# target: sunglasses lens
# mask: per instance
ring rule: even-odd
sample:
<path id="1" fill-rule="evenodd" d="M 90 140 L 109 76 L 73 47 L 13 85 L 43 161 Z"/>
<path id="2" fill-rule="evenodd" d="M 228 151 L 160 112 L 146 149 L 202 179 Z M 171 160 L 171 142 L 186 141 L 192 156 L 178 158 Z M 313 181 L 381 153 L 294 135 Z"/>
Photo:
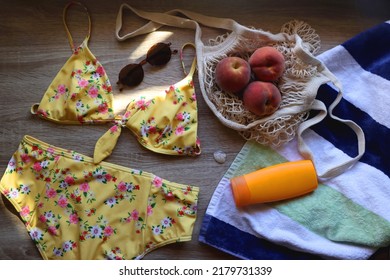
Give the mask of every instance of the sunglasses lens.
<path id="1" fill-rule="evenodd" d="M 144 72 L 141 65 L 139 64 L 129 64 L 122 69 L 119 74 L 119 82 L 123 84 L 123 85 L 132 86 L 136 86 L 141 83 L 144 77 Z"/>
<path id="2" fill-rule="evenodd" d="M 170 48 L 170 44 L 160 43 L 158 43 L 154 45 L 148 50 L 147 55 L 146 61 L 152 65 L 154 66 L 158 66 L 166 64 L 170 60 L 172 52 Z"/>

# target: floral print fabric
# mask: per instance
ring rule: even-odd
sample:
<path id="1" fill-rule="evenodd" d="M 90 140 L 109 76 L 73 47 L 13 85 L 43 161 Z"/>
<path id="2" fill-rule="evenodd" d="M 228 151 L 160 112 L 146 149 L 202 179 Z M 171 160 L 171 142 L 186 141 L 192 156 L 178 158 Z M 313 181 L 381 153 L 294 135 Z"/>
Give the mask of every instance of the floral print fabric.
<path id="1" fill-rule="evenodd" d="M 92 159 L 72 151 L 68 151 L 49 145 L 26 135 L 10 161 L 0 184 L 0 189 L 4 196 L 9 199 L 19 213 L 31 237 L 45 259 L 132 259 L 141 257 L 149 251 L 169 243 L 190 240 L 197 212 L 198 187 L 176 184 L 149 173 L 106 163 L 95 165 Z"/>
<path id="2" fill-rule="evenodd" d="M 74 124 L 87 123 L 92 123 L 96 121 L 109 120 L 114 118 L 113 108 L 112 86 L 103 67 L 100 63 L 87 47 L 87 38 L 78 48 L 74 49 L 72 55 L 58 73 L 48 88 L 35 113 L 44 118 L 57 122 Z"/>
<path id="3" fill-rule="evenodd" d="M 162 153 L 171 154 L 180 154 L 195 155 L 200 153 L 200 144 L 197 140 L 197 110 L 196 97 L 192 77 L 188 77 L 177 84 L 171 86 L 165 91 L 164 95 L 148 100 L 143 97 L 137 100 L 132 100 L 128 106 L 127 111 L 129 115 L 129 120 L 126 124 L 132 131 L 136 132 L 141 144 L 155 150 L 164 149 Z"/>
<path id="4" fill-rule="evenodd" d="M 115 115 L 113 108 L 113 93 L 111 84 L 103 67 L 91 52 L 87 45 L 88 37 L 79 47 L 74 50 L 72 55 L 59 72 L 48 88 L 38 106 L 33 105 L 32 112 L 43 118 L 56 122 L 70 124 L 98 124 L 110 122 L 114 124 L 96 145 L 95 154 L 95 163 L 99 163 L 111 153 L 121 132 L 121 127 L 128 127 L 136 136 L 139 142 L 148 149 L 158 153 L 174 155 L 200 155 L 200 143 L 197 136 L 197 104 L 193 78 L 197 60 L 194 59 L 190 72 L 185 78 L 169 87 L 162 95 L 149 99 L 144 96 L 130 102 L 126 112 L 121 115 Z"/>

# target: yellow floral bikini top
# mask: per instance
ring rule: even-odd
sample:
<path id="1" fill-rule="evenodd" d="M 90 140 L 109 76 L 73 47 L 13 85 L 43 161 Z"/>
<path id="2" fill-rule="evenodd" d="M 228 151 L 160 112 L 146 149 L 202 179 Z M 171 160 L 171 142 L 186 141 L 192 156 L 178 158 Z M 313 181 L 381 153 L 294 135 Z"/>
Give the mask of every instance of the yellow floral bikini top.
<path id="1" fill-rule="evenodd" d="M 142 97 L 130 101 L 124 114 L 115 116 L 113 108 L 113 96 L 112 87 L 104 68 L 88 48 L 88 42 L 91 31 L 91 20 L 87 9 L 83 6 L 88 16 L 89 27 L 87 36 L 79 47 L 75 48 L 72 37 L 66 23 L 66 11 L 73 2 L 65 7 L 63 15 L 64 26 L 67 33 L 70 45 L 73 53 L 58 73 L 46 91 L 40 103 L 32 105 L 31 112 L 45 119 L 62 124 L 90 124 L 113 123 L 113 125 L 97 142 L 94 153 L 94 160 L 97 164 L 110 155 L 115 146 L 121 131 L 122 127 L 126 127 L 134 133 L 141 144 L 148 149 L 158 153 L 174 155 L 200 155 L 200 145 L 197 135 L 197 104 L 193 81 L 193 77 L 196 66 L 196 57 L 193 62 L 190 70 L 184 79 L 170 86 L 163 95 L 152 98 Z M 180 58 L 185 72 L 184 66 L 181 53 Z"/>

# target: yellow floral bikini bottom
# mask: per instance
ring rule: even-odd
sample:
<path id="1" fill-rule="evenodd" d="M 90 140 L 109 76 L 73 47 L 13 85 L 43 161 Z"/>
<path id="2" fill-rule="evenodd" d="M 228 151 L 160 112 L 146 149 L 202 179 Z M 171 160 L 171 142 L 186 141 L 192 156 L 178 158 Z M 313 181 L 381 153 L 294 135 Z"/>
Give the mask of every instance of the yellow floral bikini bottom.
<path id="1" fill-rule="evenodd" d="M 154 249 L 170 243 L 190 240 L 196 218 L 199 188 L 170 182 L 149 173 L 104 162 L 94 164 L 93 159 L 75 152 L 52 146 L 29 136 L 25 136 L 9 163 L 0 184 L 0 190 L 20 214 L 30 235 L 44 259 L 137 259 Z"/>

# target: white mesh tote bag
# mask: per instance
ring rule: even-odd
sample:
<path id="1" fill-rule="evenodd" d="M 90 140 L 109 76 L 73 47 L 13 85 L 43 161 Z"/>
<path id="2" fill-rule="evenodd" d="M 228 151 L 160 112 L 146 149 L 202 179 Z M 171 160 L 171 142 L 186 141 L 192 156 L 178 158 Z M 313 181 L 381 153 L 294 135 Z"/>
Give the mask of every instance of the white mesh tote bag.
<path id="1" fill-rule="evenodd" d="M 266 145 L 279 146 L 297 136 L 299 153 L 305 158 L 314 160 L 312 153 L 303 140 L 302 133 L 308 128 L 324 119 L 329 112 L 329 117 L 344 123 L 351 128 L 357 137 L 358 152 L 357 156 L 335 166 L 318 175 L 319 179 L 325 179 L 334 177 L 342 173 L 360 159 L 365 150 L 365 142 L 363 130 L 353 121 L 341 119 L 333 115 L 332 111 L 342 98 L 342 87 L 338 80 L 327 68 L 323 63 L 314 56 L 320 45 L 320 38 L 312 28 L 304 22 L 295 20 L 282 25 L 280 33 L 275 34 L 259 29 L 250 28 L 242 25 L 231 19 L 211 17 L 185 10 L 173 10 L 163 13 L 145 12 L 125 4 L 121 4 L 116 21 L 116 38 L 120 41 L 152 32 L 165 25 L 183 28 L 195 29 L 195 42 L 197 54 L 199 83 L 202 95 L 206 103 L 218 119 L 226 126 L 237 131 L 246 139 L 253 140 Z M 286 64 L 285 71 L 280 79 L 275 83 L 282 95 L 282 101 L 278 110 L 269 116 L 259 117 L 247 110 L 240 99 L 236 96 L 221 90 L 215 82 L 215 69 L 218 62 L 228 56 L 238 56 L 247 60 L 254 51 L 262 46 L 272 46 L 283 54 Z M 123 9 L 129 9 L 137 15 L 150 21 L 145 25 L 136 30 L 121 36 Z M 325 83 L 332 83 L 339 93 L 336 99 L 327 109 L 324 103 L 316 99 L 318 88 Z M 211 40 L 206 45 L 202 40 L 202 32 L 201 25 L 226 31 L 225 33 Z M 308 120 L 310 110 L 315 110 L 319 113 Z"/>

